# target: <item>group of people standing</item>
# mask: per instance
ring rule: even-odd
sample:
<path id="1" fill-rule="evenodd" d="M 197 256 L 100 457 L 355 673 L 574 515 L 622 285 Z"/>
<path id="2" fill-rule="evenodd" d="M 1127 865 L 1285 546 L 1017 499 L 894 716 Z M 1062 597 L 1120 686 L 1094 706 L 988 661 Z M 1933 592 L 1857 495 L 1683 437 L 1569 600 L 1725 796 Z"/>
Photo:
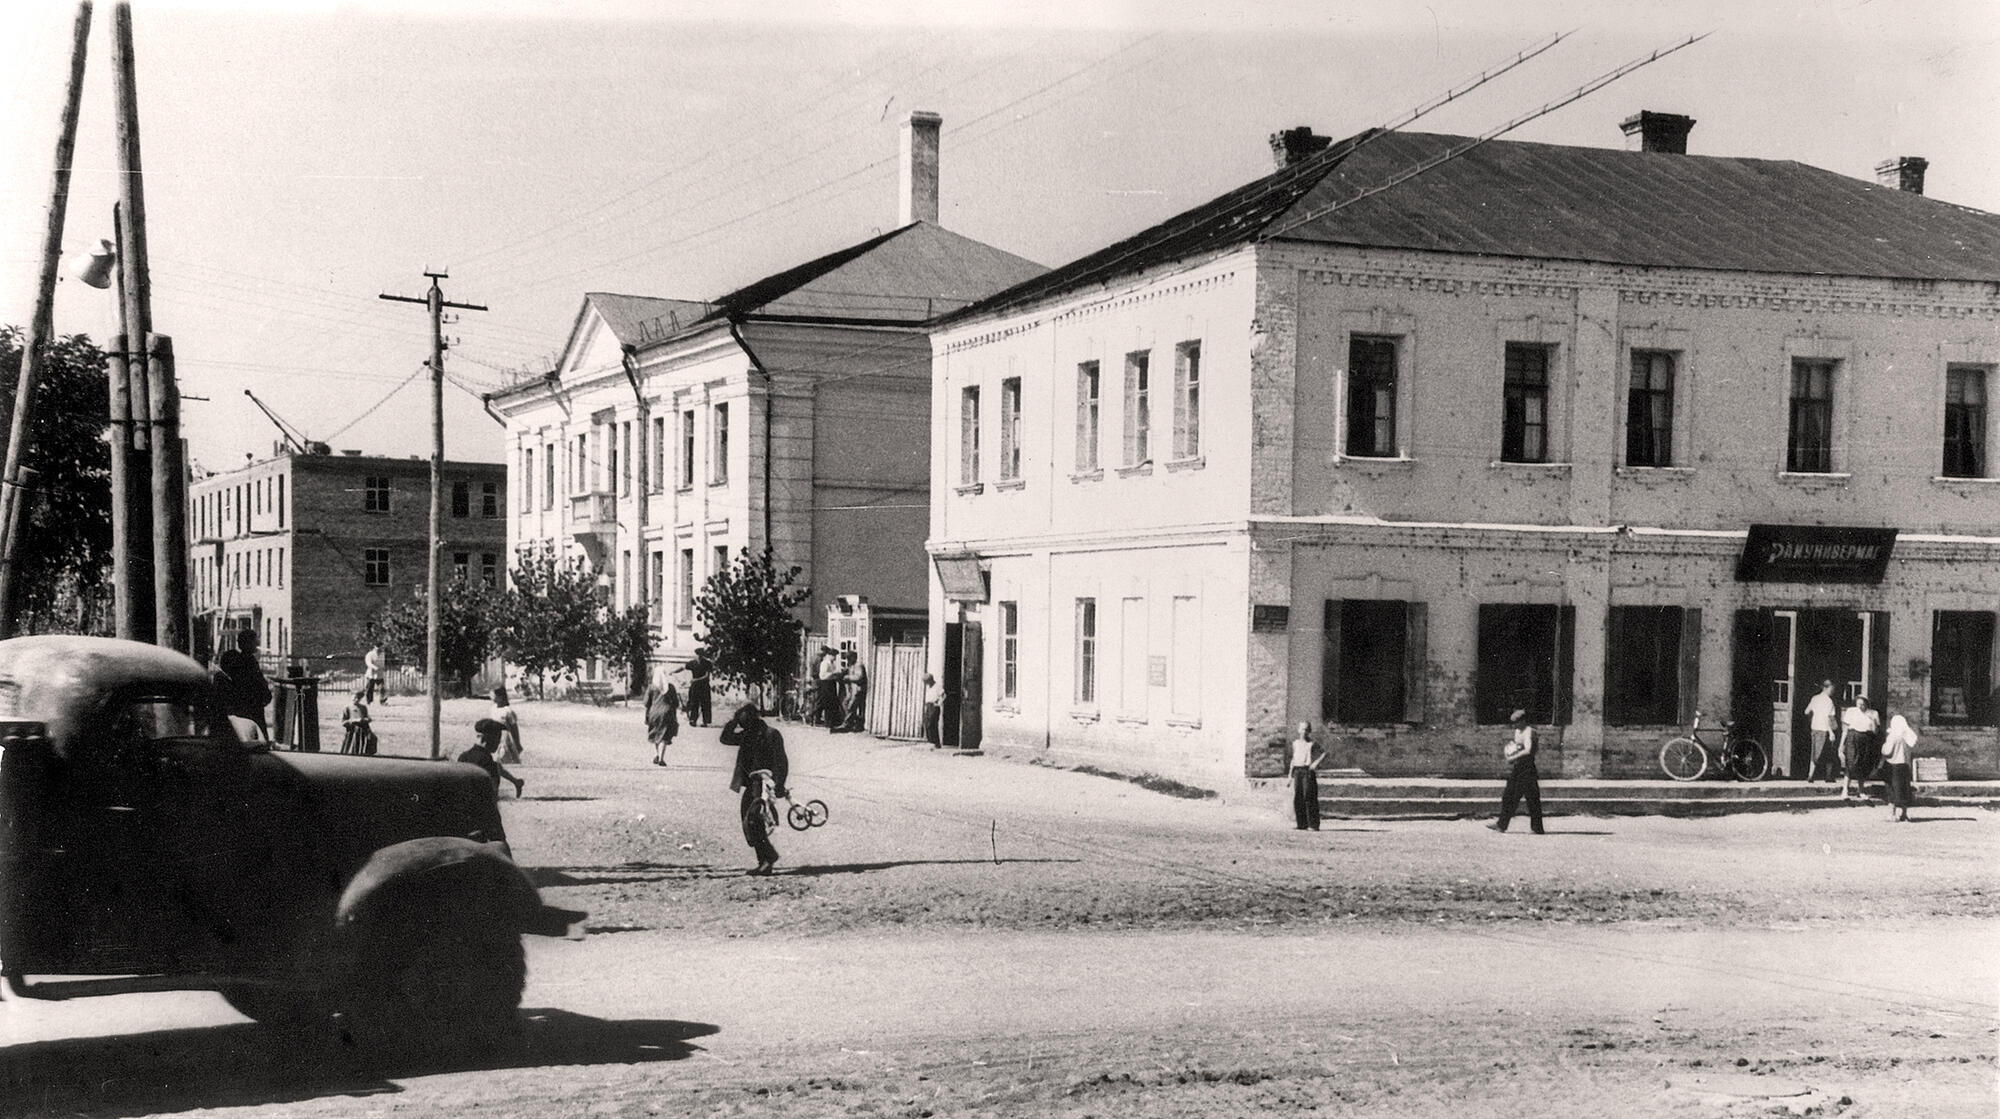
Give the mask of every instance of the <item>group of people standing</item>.
<path id="1" fill-rule="evenodd" d="M 853 650 L 837 652 L 830 647 L 822 647 L 816 662 L 814 676 L 816 683 L 815 701 L 808 721 L 826 727 L 832 733 L 866 731 L 866 707 L 869 682 L 867 669 Z"/>
<path id="2" fill-rule="evenodd" d="M 1908 822 L 1908 808 L 1913 800 L 1913 762 L 1918 738 L 1903 714 L 1892 715 L 1885 733 L 1880 716 L 1865 696 L 1858 696 L 1846 709 L 1837 711 L 1832 680 L 1823 680 L 1819 690 L 1807 703 L 1812 743 L 1808 783 L 1824 779 L 1830 784 L 1838 774 L 1843 800 L 1853 797 L 1871 779 L 1882 779 L 1892 820 Z"/>

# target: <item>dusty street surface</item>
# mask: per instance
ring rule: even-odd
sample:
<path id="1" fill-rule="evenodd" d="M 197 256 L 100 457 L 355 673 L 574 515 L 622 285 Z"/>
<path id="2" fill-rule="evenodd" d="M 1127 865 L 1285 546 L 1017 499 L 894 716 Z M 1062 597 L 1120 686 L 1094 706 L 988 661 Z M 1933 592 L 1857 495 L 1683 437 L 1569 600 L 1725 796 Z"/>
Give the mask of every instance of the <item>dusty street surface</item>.
<path id="1" fill-rule="evenodd" d="M 1880 807 L 1710 819 L 1555 819 L 1550 836 L 1496 835 L 1471 822 L 1330 822 L 1322 833 L 1296 833 L 1272 800 L 1178 800 L 1110 779 L 787 727 L 796 794 L 830 804 L 827 827 L 781 834 L 778 876 L 751 879 L 727 784 L 729 754 L 709 728 L 685 731 L 668 768 L 652 767 L 635 709 L 523 704 L 526 800 L 502 804 L 515 852 L 553 902 L 591 911 L 584 942 L 531 940 L 526 1042 L 492 1069 L 357 1069 L 324 1052 L 288 1052 L 205 994 L 0 1007 L 0 1087 L 11 1114 L 445 1114 L 1002 1115 L 1285 1115 L 1993 1115 L 2000 942 L 1994 936 L 2000 815 L 1934 809 L 1922 823 L 1892 826 Z M 378 711 L 387 751 L 419 753 L 418 702 Z M 447 726 L 465 728 L 479 709 L 448 704 Z"/>

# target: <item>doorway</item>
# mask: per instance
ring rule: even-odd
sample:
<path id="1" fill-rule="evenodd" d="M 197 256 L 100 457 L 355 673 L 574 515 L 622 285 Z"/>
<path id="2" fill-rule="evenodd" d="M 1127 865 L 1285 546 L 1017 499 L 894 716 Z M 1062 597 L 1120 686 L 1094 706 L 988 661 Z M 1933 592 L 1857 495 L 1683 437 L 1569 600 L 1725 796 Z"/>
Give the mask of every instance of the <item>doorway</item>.
<path id="1" fill-rule="evenodd" d="M 1879 710 L 1887 680 L 1888 613 L 1838 608 L 1765 608 L 1738 610 L 1732 716 L 1770 744 L 1773 775 L 1801 779 L 1810 774 L 1811 726 L 1805 707 L 1823 680 L 1833 680 L 1836 700 L 1843 708 L 1865 694 Z"/>

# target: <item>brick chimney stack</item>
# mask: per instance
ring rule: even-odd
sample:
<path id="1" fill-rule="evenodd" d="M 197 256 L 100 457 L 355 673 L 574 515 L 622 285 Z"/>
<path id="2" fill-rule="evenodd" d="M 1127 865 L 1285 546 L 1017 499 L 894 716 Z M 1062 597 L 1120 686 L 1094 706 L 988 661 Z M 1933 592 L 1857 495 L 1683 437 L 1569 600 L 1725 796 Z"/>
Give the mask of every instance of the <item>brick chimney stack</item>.
<path id="1" fill-rule="evenodd" d="M 1918 156 L 1904 156 L 1882 162 L 1875 169 L 1879 185 L 1919 195 L 1924 194 L 1924 182 L 1929 160 Z"/>
<path id="2" fill-rule="evenodd" d="M 1326 149 L 1330 146 L 1332 138 L 1315 134 L 1309 126 L 1300 126 L 1271 134 L 1269 140 L 1276 168 L 1282 170 Z"/>
<path id="3" fill-rule="evenodd" d="M 939 223 L 940 211 L 939 171 L 941 115 L 919 109 L 910 113 L 901 130 L 901 164 L 899 178 L 899 227 L 917 220 Z"/>
<path id="4" fill-rule="evenodd" d="M 1681 154 L 1687 154 L 1687 136 L 1696 122 L 1693 118 L 1684 115 L 1646 111 L 1642 111 L 1621 122 L 1620 127 L 1626 137 L 1627 150 Z"/>

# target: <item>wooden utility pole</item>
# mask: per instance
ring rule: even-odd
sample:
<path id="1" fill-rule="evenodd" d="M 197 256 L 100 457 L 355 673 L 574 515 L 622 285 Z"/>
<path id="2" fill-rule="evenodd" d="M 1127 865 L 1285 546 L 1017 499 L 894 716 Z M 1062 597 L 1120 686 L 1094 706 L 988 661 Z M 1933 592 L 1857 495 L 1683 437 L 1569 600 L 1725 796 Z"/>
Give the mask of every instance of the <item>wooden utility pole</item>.
<path id="1" fill-rule="evenodd" d="M 30 500 L 23 474 L 37 384 L 46 349 L 53 341 L 53 301 L 61 250 L 81 94 L 84 80 L 92 6 L 89 0 L 81 0 L 76 17 L 70 73 L 57 142 L 35 308 L 21 356 L 0 490 L 0 638 L 13 636 L 16 624 L 17 567 L 20 553 L 19 542 Z"/>
<path id="2" fill-rule="evenodd" d="M 130 3 L 122 1 L 114 7 L 112 55 L 120 181 L 120 268 L 127 425 L 119 432 L 114 402 L 114 436 L 122 437 L 122 446 L 114 448 L 114 505 L 124 508 L 122 539 L 118 531 L 120 520 L 114 509 L 114 593 L 117 636 L 134 640 L 157 639 L 151 492 L 152 395 L 146 350 L 151 329 L 150 280 Z M 116 461 L 121 451 L 125 458 L 122 493 Z"/>
<path id="3" fill-rule="evenodd" d="M 185 446 L 180 436 L 179 405 L 172 341 L 167 335 L 149 334 L 147 345 L 153 426 L 151 434 L 151 498 L 156 644 L 184 653 L 191 653 L 186 498 Z"/>
<path id="4" fill-rule="evenodd" d="M 442 331 L 444 307 L 485 311 L 485 306 L 445 301 L 438 281 L 449 276 L 445 271 L 423 273 L 432 282 L 424 298 L 380 293 L 379 299 L 427 305 L 432 325 L 432 454 L 431 458 L 427 578 L 427 630 L 426 673 L 428 682 L 430 756 L 434 761 L 442 756 L 440 731 L 441 701 L 440 658 L 439 654 L 442 475 L 444 456 L 442 403 L 444 341 Z"/>

